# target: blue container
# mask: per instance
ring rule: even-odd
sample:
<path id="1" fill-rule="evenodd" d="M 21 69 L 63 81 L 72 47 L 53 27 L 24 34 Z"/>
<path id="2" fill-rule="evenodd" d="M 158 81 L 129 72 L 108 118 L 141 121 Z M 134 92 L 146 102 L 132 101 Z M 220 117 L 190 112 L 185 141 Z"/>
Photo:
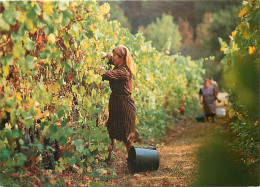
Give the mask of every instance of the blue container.
<path id="1" fill-rule="evenodd" d="M 130 172 L 135 173 L 133 172 L 152 171 L 157 170 L 159 167 L 159 154 L 156 148 L 141 148 L 132 146 L 129 150 L 128 155 L 128 167 L 130 171 Z"/>

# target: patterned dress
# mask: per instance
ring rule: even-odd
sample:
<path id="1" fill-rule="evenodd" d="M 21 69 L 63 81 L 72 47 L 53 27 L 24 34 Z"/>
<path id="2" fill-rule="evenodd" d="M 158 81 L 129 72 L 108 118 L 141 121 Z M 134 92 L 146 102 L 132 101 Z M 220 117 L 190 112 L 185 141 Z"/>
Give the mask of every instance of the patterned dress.
<path id="1" fill-rule="evenodd" d="M 210 89 L 205 89 L 204 85 L 200 90 L 199 95 L 200 93 L 203 97 L 203 106 L 204 112 L 206 116 L 210 116 L 214 115 L 213 111 L 215 111 L 215 91 L 213 86 L 211 84 L 209 88 Z"/>
<path id="2" fill-rule="evenodd" d="M 106 125 L 111 139 L 116 139 L 125 142 L 129 142 L 133 141 L 134 137 L 135 129 L 135 118 L 136 110 L 134 101 L 131 96 L 132 88 L 132 75 L 130 71 L 126 65 L 121 67 L 113 69 L 115 70 L 110 70 L 101 76 L 103 80 L 108 80 L 112 91 L 109 101 L 109 118 Z"/>

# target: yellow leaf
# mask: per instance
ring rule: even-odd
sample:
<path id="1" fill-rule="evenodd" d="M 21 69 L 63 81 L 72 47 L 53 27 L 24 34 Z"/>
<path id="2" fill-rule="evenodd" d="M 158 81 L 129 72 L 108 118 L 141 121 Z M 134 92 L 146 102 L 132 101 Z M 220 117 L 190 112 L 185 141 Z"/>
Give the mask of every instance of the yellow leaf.
<path id="1" fill-rule="evenodd" d="M 245 38 L 246 39 L 247 39 L 248 41 L 249 37 L 247 30 L 243 33 L 243 35 Z"/>
<path id="2" fill-rule="evenodd" d="M 35 119 L 39 119 L 43 117 L 43 115 L 40 109 L 38 108 L 35 109 L 36 112 L 34 116 Z"/>
<path id="3" fill-rule="evenodd" d="M 55 44 L 56 37 L 55 36 L 52 32 L 51 34 L 49 34 L 47 38 L 50 43 Z"/>
<path id="4" fill-rule="evenodd" d="M 22 43 L 16 43 L 13 48 L 13 53 L 14 57 L 18 57 L 17 58 L 21 57 L 25 55 L 25 51 L 22 45 Z"/>
<path id="5" fill-rule="evenodd" d="M 26 26 L 30 31 L 34 31 L 34 28 L 33 23 L 31 19 L 26 19 L 25 26 L 26 24 Z"/>
<path id="6" fill-rule="evenodd" d="M 22 101 L 21 93 L 16 93 L 15 96 L 16 101 L 18 102 Z"/>
<path id="7" fill-rule="evenodd" d="M 60 85 L 56 82 L 54 83 L 49 86 L 49 90 L 53 93 L 57 93 L 59 91 L 60 87 Z"/>
<path id="8" fill-rule="evenodd" d="M 83 173 L 83 169 L 81 167 L 77 172 L 78 174 L 82 174 Z"/>
<path id="9" fill-rule="evenodd" d="M 52 179 L 53 180 L 50 180 L 51 185 L 52 184 L 55 184 L 56 182 L 56 181 Z"/>
<path id="10" fill-rule="evenodd" d="M 40 163 L 38 162 L 42 161 L 42 155 L 38 155 L 40 156 L 36 157 L 35 161 L 36 159 L 36 163 Z"/>
<path id="11" fill-rule="evenodd" d="M 97 18 L 98 21 L 103 21 L 104 19 L 105 18 L 101 15 L 98 15 Z"/>
<path id="12" fill-rule="evenodd" d="M 49 110 L 47 110 L 43 112 L 43 116 L 45 117 L 49 117 L 50 115 L 50 114 Z"/>
<path id="13" fill-rule="evenodd" d="M 85 61 L 87 62 L 85 63 L 89 63 L 88 64 L 92 62 L 92 57 L 90 56 L 88 56 Z"/>
<path id="14" fill-rule="evenodd" d="M 232 118 L 235 114 L 234 108 L 233 110 L 232 108 L 229 112 L 229 118 Z"/>
<path id="15" fill-rule="evenodd" d="M 37 101 L 34 102 L 34 107 L 38 108 L 36 107 L 40 106 L 40 103 Z"/>
<path id="16" fill-rule="evenodd" d="M 43 4 L 43 8 L 44 12 L 48 15 L 52 15 L 53 13 L 52 5 L 48 2 L 47 4 L 47 2 Z"/>
<path id="17" fill-rule="evenodd" d="M 9 66 L 8 65 L 4 65 L 3 68 L 3 74 L 6 78 L 9 74 Z"/>
<path id="18" fill-rule="evenodd" d="M 10 113 L 11 113 L 11 111 L 12 109 L 8 107 L 5 109 L 5 110 Z"/>
<path id="19" fill-rule="evenodd" d="M 214 59 L 215 61 L 215 56 L 210 56 L 209 59 L 213 61 Z"/>
<path id="20" fill-rule="evenodd" d="M 249 54 L 257 55 L 256 54 L 256 47 L 254 46 L 249 46 L 248 50 Z"/>
<path id="21" fill-rule="evenodd" d="M 34 105 L 35 101 L 30 98 L 31 97 L 26 97 L 26 101 L 28 102 L 28 107 L 30 110 L 33 105 Z"/>
<path id="22" fill-rule="evenodd" d="M 99 171 L 99 172 L 102 176 L 106 176 L 108 172 L 107 171 L 107 170 L 101 168 Z"/>
<path id="23" fill-rule="evenodd" d="M 110 9 L 110 5 L 108 3 L 104 3 L 100 8 L 100 13 L 102 16 L 108 13 L 109 13 Z"/>
<path id="24" fill-rule="evenodd" d="M 92 69 L 88 71 L 89 76 L 93 76 L 94 72 L 94 70 Z"/>
<path id="25" fill-rule="evenodd" d="M 238 114 L 238 119 L 241 120 L 242 120 L 242 115 L 240 114 Z"/>
<path id="26" fill-rule="evenodd" d="M 239 12 L 238 17 L 240 18 L 247 14 L 247 7 L 245 7 Z"/>
<path id="27" fill-rule="evenodd" d="M 66 144 L 67 142 L 68 144 L 71 140 L 71 137 L 68 137 L 67 140 Z"/>
<path id="28" fill-rule="evenodd" d="M 240 25 L 240 30 L 244 37 L 244 38 L 248 40 L 249 38 L 248 31 L 248 27 L 246 23 L 242 22 Z"/>
<path id="29" fill-rule="evenodd" d="M 236 34 L 236 32 L 234 30 L 232 33 L 232 37 L 234 38 Z"/>
<path id="30" fill-rule="evenodd" d="M 91 173 L 92 171 L 92 167 L 90 166 L 87 167 L 87 172 Z"/>
<path id="31" fill-rule="evenodd" d="M 24 23 L 27 18 L 26 14 L 23 12 L 22 12 L 18 19 L 18 21 Z"/>
<path id="32" fill-rule="evenodd" d="M 35 1 L 31 1 L 31 7 L 34 7 L 35 3 Z"/>
<path id="33" fill-rule="evenodd" d="M 43 134 L 44 136 L 49 133 L 49 126 L 44 126 L 44 128 L 42 132 L 42 136 Z"/>
<path id="34" fill-rule="evenodd" d="M 258 125 L 258 120 L 253 124 L 256 126 Z"/>

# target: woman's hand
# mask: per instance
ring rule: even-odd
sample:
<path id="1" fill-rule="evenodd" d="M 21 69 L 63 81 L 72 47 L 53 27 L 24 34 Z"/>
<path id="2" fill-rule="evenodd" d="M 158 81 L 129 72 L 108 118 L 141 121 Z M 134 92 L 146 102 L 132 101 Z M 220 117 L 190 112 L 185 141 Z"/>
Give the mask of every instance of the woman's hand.
<path id="1" fill-rule="evenodd" d="M 102 58 L 102 59 L 109 58 L 107 59 L 112 60 L 112 56 L 111 55 L 106 53 L 107 52 L 102 52 L 103 57 Z"/>
<path id="2" fill-rule="evenodd" d="M 106 52 L 102 52 L 102 59 L 104 59 L 108 57 L 108 54 Z"/>
<path id="3" fill-rule="evenodd" d="M 97 69 L 96 74 L 100 74 L 106 69 L 104 67 L 100 66 L 98 70 Z"/>

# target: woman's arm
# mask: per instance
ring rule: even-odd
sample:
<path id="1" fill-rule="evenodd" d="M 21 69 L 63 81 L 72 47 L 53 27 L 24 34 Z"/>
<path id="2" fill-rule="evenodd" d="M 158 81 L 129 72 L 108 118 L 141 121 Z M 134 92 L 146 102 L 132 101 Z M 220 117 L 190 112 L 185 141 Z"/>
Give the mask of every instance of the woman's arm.
<path id="1" fill-rule="evenodd" d="M 202 94 L 199 94 L 199 100 L 200 104 L 203 104 L 202 98 Z"/>
<path id="2" fill-rule="evenodd" d="M 130 77 L 130 73 L 124 68 L 120 69 L 109 70 L 104 74 L 102 76 L 102 80 L 126 80 Z"/>
<path id="3" fill-rule="evenodd" d="M 218 99 L 218 92 L 214 87 L 213 92 L 214 97 L 220 104 L 221 100 Z"/>
<path id="4" fill-rule="evenodd" d="M 202 98 L 203 94 L 202 96 L 202 90 L 200 88 L 199 95 L 199 101 L 201 105 L 203 103 Z"/>

